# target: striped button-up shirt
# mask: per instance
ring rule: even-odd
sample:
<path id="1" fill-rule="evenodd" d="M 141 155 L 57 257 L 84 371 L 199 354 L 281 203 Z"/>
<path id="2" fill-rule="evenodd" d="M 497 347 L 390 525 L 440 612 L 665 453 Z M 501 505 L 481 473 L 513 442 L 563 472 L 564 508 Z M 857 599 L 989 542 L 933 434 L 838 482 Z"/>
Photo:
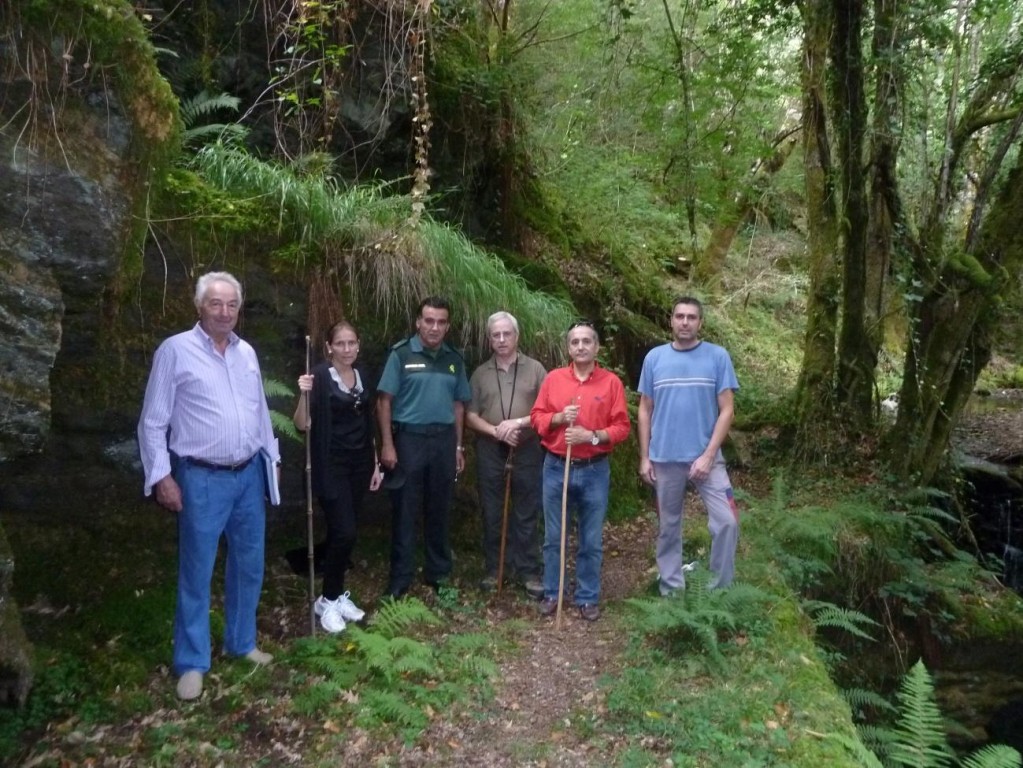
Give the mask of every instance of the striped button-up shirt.
<path id="1" fill-rule="evenodd" d="M 197 323 L 193 329 L 168 338 L 157 349 L 146 392 L 138 430 L 141 457 L 145 473 L 144 494 L 150 495 L 153 485 L 171 472 L 170 451 L 180 457 L 190 457 L 217 464 L 232 464 L 245 461 L 264 448 L 274 462 L 279 460 L 277 442 L 273 434 L 257 356 L 252 346 L 232 332 L 223 356 L 216 350 L 212 340 Z"/>

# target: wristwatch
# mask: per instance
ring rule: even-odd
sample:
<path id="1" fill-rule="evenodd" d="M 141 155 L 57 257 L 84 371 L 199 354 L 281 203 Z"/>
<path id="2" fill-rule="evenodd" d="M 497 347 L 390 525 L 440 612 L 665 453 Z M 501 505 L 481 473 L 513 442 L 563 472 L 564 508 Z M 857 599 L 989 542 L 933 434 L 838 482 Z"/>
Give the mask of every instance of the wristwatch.
<path id="1" fill-rule="evenodd" d="M 600 445 L 600 441 L 598 433 L 595 429 L 593 435 L 590 442 L 594 446 Z"/>

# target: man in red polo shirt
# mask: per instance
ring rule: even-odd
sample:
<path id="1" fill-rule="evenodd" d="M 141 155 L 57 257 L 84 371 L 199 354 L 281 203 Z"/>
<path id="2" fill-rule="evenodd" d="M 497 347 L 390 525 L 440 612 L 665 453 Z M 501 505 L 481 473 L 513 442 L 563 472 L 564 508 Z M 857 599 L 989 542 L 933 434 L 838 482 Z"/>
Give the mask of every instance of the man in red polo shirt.
<path id="1" fill-rule="evenodd" d="M 624 388 L 617 376 L 598 365 L 599 336 L 590 322 L 577 322 L 568 330 L 567 341 L 570 365 L 551 371 L 545 378 L 531 412 L 531 421 L 547 452 L 543 470 L 543 501 L 545 521 L 544 560 L 544 597 L 539 610 L 548 616 L 556 612 L 560 569 L 561 504 L 568 447 L 572 447 L 568 479 L 567 506 L 578 515 L 578 549 L 576 559 L 576 586 L 573 599 L 584 619 L 594 622 L 599 616 L 600 578 L 603 552 L 602 535 L 608 501 L 610 472 L 608 457 L 614 446 L 628 438 L 630 427 Z"/>

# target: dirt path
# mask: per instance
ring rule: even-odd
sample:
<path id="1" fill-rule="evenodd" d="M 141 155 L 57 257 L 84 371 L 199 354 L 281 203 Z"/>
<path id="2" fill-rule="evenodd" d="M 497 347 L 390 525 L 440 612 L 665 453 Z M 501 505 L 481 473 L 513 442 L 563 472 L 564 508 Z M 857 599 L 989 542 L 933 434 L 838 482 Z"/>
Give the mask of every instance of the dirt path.
<path id="1" fill-rule="evenodd" d="M 496 694 L 489 707 L 474 718 L 451 721 L 439 718 L 419 742 L 431 746 L 403 750 L 398 758 L 402 766 L 575 766 L 607 763 L 614 745 L 603 741 L 580 739 L 579 721 L 602 717 L 606 710 L 599 678 L 618 669 L 625 647 L 625 635 L 618 627 L 625 613 L 619 601 L 640 592 L 651 578 L 652 551 L 655 529 L 652 517 L 606 528 L 604 569 L 602 582 L 604 614 L 598 622 L 586 622 L 566 603 L 561 631 L 556 630 L 554 620 L 538 617 L 535 605 L 506 594 L 492 604 L 488 617 L 495 623 L 517 619 L 525 626 L 514 637 L 519 652 L 500 657 L 501 678 L 496 684 Z"/>

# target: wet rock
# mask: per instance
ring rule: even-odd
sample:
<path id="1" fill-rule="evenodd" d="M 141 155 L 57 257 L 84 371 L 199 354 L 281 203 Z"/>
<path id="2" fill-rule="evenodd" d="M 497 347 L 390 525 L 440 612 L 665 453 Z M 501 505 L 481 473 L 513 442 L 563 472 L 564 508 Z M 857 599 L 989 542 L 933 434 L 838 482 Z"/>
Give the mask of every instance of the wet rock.
<path id="1" fill-rule="evenodd" d="M 14 571 L 14 558 L 2 528 L 0 526 L 0 706 L 23 706 L 31 689 L 32 675 L 30 646 L 21 625 L 17 606 L 10 593 Z"/>
<path id="2" fill-rule="evenodd" d="M 1023 755 L 1023 697 L 1009 702 L 993 713 L 987 728 L 990 744 L 1003 744 L 1013 747 Z"/>
<path id="3" fill-rule="evenodd" d="M 0 132 L 0 334 L 0 395 L 3 415 L 0 433 L 0 462 L 41 450 L 49 433 L 52 417 L 63 403 L 52 403 L 51 377 L 60 357 L 89 354 L 102 327 L 103 297 L 119 264 L 131 223 L 132 194 L 128 180 L 134 176 L 124 135 L 131 132 L 114 96 L 105 92 L 98 103 L 69 99 L 59 114 L 46 118 L 76 127 L 74 135 L 58 141 L 43 125 L 25 125 L 32 93 L 27 83 L 9 82 L 0 109 L 0 123 L 16 129 Z"/>

